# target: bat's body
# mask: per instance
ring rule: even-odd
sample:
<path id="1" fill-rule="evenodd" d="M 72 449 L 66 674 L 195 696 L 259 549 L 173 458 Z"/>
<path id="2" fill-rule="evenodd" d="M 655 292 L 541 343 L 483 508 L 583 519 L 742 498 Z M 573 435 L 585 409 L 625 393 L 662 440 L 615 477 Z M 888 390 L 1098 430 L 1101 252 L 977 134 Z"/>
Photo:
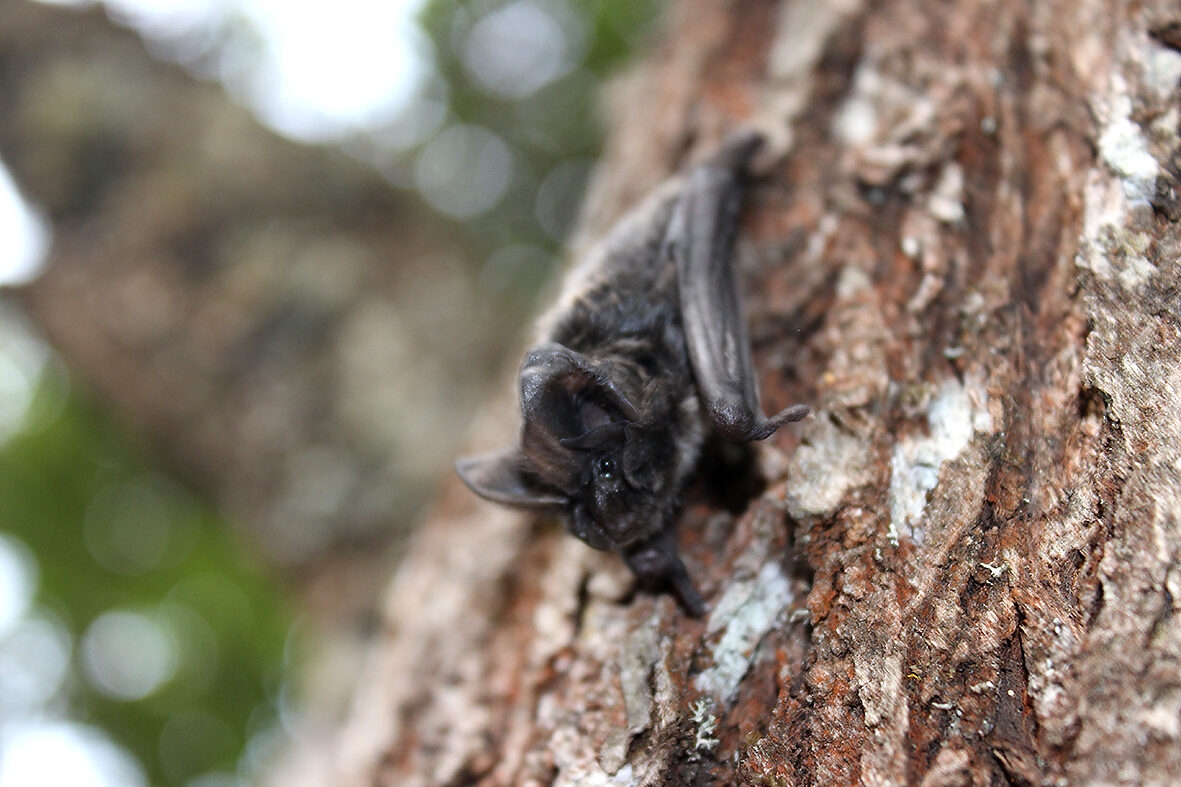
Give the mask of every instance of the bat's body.
<path id="1" fill-rule="evenodd" d="M 616 548 L 641 580 L 669 582 L 693 615 L 706 609 L 676 551 L 671 531 L 679 494 L 697 462 L 707 429 L 713 428 L 726 440 L 748 441 L 766 438 L 784 422 L 801 419 L 809 409 L 799 404 L 768 420 L 760 409 L 732 265 L 732 245 L 745 165 L 762 140 L 749 132 L 730 141 L 709 160 L 670 183 L 619 222 L 604 243 L 579 265 L 571 288 L 547 321 L 543 342 L 526 355 L 519 378 L 523 421 L 520 445 L 504 453 L 457 462 L 460 477 L 478 494 L 504 504 L 560 510 L 573 533 L 595 549 Z"/>

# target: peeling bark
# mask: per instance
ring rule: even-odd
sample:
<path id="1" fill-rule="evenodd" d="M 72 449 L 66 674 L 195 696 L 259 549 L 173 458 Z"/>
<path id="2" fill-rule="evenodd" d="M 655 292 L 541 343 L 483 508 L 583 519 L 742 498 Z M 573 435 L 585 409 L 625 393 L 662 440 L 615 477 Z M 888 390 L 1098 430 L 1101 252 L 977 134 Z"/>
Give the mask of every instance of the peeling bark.
<path id="1" fill-rule="evenodd" d="M 790 400 L 814 402 L 816 416 L 759 449 L 765 487 L 734 515 L 719 504 L 714 464 L 688 493 L 679 541 L 713 609 L 705 621 L 687 619 L 669 598 L 630 593 L 625 569 L 544 523 L 493 509 L 451 484 L 387 595 L 386 621 L 335 756 L 320 763 L 335 784 L 1165 784 L 1181 773 L 1181 568 L 1181 309 L 1178 305 L 1178 116 L 1181 10 L 1164 2 L 837 3 L 684 1 L 675 6 L 663 45 L 615 96 L 616 123 L 583 232 L 589 238 L 653 183 L 741 122 L 768 126 L 783 153 L 750 199 L 742 249 L 756 355 L 768 411 Z M 476 444 L 510 439 L 516 415 L 507 396 L 484 413 Z"/>

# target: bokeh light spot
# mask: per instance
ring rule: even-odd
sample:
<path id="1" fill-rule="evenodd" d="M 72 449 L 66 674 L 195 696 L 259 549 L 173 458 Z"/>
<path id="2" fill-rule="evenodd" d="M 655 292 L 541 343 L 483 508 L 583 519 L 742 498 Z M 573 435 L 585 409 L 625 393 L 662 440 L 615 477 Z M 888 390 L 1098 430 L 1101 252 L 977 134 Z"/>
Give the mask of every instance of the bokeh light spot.
<path id="1" fill-rule="evenodd" d="M 248 77 L 247 91 L 263 117 L 280 132 L 302 139 L 325 140 L 353 133 L 379 119 L 394 116 L 429 70 L 429 45 L 416 27 L 408 22 L 421 6 L 421 0 L 375 3 L 370 0 L 336 0 L 329 9 L 317 3 L 292 3 L 287 0 L 242 0 L 242 12 L 258 27 L 264 54 Z"/>
<path id="2" fill-rule="evenodd" d="M 185 603 L 178 603 L 173 599 L 174 593 L 169 593 L 169 600 L 159 605 L 157 612 L 160 620 L 167 627 L 176 646 L 179 659 L 173 685 L 182 684 L 189 693 L 196 694 L 206 691 L 214 684 L 221 665 L 222 656 L 217 634 L 208 620 Z"/>
<path id="3" fill-rule="evenodd" d="M 415 171 L 417 185 L 427 200 L 441 211 L 457 218 L 469 218 L 485 212 L 494 207 L 507 190 L 512 174 L 512 157 L 508 147 L 497 135 L 482 127 L 457 124 L 444 129 L 424 148 L 418 158 Z"/>
<path id="4" fill-rule="evenodd" d="M 141 574 L 159 565 L 168 551 L 174 536 L 175 525 L 168 503 L 151 484 L 139 481 L 107 487 L 96 494 L 89 506 L 83 524 L 83 537 L 88 550 L 98 563 L 109 570 L 128 575 Z"/>
<path id="5" fill-rule="evenodd" d="M 82 663 L 87 680 L 97 690 L 113 698 L 123 700 L 138 700 L 150 695 L 175 674 L 178 660 L 175 643 L 166 628 L 148 616 L 135 611 L 117 610 L 102 614 L 91 623 L 83 637 L 81 647 Z"/>
<path id="6" fill-rule="evenodd" d="M 33 713 L 49 703 L 61 687 L 68 667 L 71 650 L 71 636 L 58 620 L 39 612 L 22 618 L 0 641 L 0 718 L 16 712 Z"/>
<path id="7" fill-rule="evenodd" d="M 493 11 L 479 19 L 468 34 L 462 54 L 465 67 L 478 84 L 490 92 L 509 98 L 520 98 L 530 94 L 568 72 L 573 65 L 566 31 L 550 9 L 532 0 L 519 0 Z"/>
<path id="8" fill-rule="evenodd" d="M 7 169 L 0 163 L 0 285 L 12 286 L 27 283 L 38 275 L 49 246 L 50 234 L 46 221 L 23 198 Z"/>
<path id="9" fill-rule="evenodd" d="M 0 639 L 7 633 L 28 610 L 37 584 L 37 572 L 36 561 L 31 551 L 21 540 L 0 532 Z"/>
<path id="10" fill-rule="evenodd" d="M 554 265 L 554 255 L 535 244 L 509 244 L 499 248 L 490 255 L 482 267 L 479 277 L 480 290 L 495 303 L 507 302 L 536 291 Z"/>
<path id="11" fill-rule="evenodd" d="M 593 167 L 593 160 L 577 159 L 559 163 L 547 175 L 538 188 L 535 207 L 538 222 L 552 239 L 559 241 L 565 240 L 580 210 L 587 180 Z"/>
<path id="12" fill-rule="evenodd" d="M 115 22 L 138 28 L 142 34 L 150 39 L 174 39 L 194 35 L 199 31 L 213 27 L 217 18 L 226 12 L 225 4 L 216 0 L 104 0 L 108 13 Z"/>
<path id="13" fill-rule="evenodd" d="M 52 722 L 23 725 L 6 730 L 0 750 L 0 787 L 142 787 L 147 784 L 143 772 L 133 758 L 94 727 L 75 723 Z"/>
<path id="14" fill-rule="evenodd" d="M 178 782 L 195 775 L 206 773 L 210 767 L 230 758 L 240 747 L 235 735 L 223 721 L 209 712 L 201 710 L 182 710 L 172 715 L 165 724 L 160 734 L 159 745 L 161 762 L 165 764 L 171 778 Z"/>
<path id="15" fill-rule="evenodd" d="M 22 319 L 8 309 L 0 309 L 0 442 L 25 428 L 35 396 L 49 357 L 45 346 L 30 334 Z"/>

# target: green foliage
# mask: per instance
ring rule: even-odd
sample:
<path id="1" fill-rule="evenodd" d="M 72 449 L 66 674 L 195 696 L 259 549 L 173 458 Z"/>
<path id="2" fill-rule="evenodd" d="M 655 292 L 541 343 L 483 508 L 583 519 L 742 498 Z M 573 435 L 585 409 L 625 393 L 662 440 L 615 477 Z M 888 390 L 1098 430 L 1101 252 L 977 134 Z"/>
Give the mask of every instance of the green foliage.
<path id="1" fill-rule="evenodd" d="M 291 620 L 275 584 L 235 539 L 228 525 L 195 497 L 153 468 L 151 461 L 117 428 L 65 388 L 61 376 L 49 373 L 34 398 L 27 427 L 0 446 L 0 533 L 10 533 L 34 551 L 40 580 L 35 603 L 70 634 L 72 669 L 61 692 L 72 717 L 105 729 L 119 743 L 136 755 L 152 784 L 184 784 L 195 776 L 210 772 L 234 773 L 249 737 L 276 724 L 283 656 Z M 153 689 L 142 668 L 164 677 Z"/>
<path id="2" fill-rule="evenodd" d="M 510 185 L 489 210 L 460 219 L 457 229 L 482 267 L 481 281 L 496 306 L 517 317 L 527 312 L 539 287 L 562 252 L 567 233 L 575 219 L 593 162 L 600 152 L 602 137 L 599 96 L 604 80 L 616 71 L 649 35 L 663 3 L 658 0 L 430 0 L 420 20 L 434 48 L 434 67 L 439 78 L 431 89 L 445 93 L 446 119 L 434 138 L 456 125 L 487 129 L 504 143 L 512 157 Z M 540 51 L 551 53 L 558 62 L 550 81 L 535 74 L 547 64 L 543 57 L 535 68 L 522 67 L 517 82 L 489 80 L 488 60 L 507 63 L 506 70 L 512 73 L 514 47 L 525 62 Z M 501 26 L 510 32 L 482 61 L 479 56 L 482 33 L 496 16 L 512 16 Z M 540 42 L 547 32 L 551 36 L 550 49 Z M 535 12 L 522 20 L 522 9 Z M 530 90 L 534 78 L 542 83 Z"/>

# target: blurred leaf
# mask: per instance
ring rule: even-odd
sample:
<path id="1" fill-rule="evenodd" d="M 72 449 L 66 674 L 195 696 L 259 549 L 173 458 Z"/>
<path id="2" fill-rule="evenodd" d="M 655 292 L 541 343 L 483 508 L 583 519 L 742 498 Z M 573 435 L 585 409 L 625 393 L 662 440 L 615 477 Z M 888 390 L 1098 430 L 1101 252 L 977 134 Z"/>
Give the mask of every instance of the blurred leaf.
<path id="1" fill-rule="evenodd" d="M 0 450 L 0 530 L 18 537 L 36 553 L 40 583 L 37 602 L 58 616 L 76 643 L 68 699 L 78 718 L 102 727 L 140 759 L 152 784 L 180 784 L 209 771 L 234 772 L 252 727 L 277 718 L 276 703 L 291 617 L 275 583 L 234 537 L 235 532 L 180 485 L 162 475 L 123 433 L 78 396 L 68 392 L 59 374 L 47 373 L 31 405 L 34 427 L 11 438 Z M 161 628 L 174 660 L 161 687 L 141 699 L 117 699 L 93 684 L 93 663 L 87 663 L 87 629 L 98 617 L 113 610 L 137 613 Z M 148 539 L 156 543 L 136 560 L 118 558 L 117 539 L 125 536 L 130 555 Z M 144 641 L 116 643 L 134 656 Z"/>

